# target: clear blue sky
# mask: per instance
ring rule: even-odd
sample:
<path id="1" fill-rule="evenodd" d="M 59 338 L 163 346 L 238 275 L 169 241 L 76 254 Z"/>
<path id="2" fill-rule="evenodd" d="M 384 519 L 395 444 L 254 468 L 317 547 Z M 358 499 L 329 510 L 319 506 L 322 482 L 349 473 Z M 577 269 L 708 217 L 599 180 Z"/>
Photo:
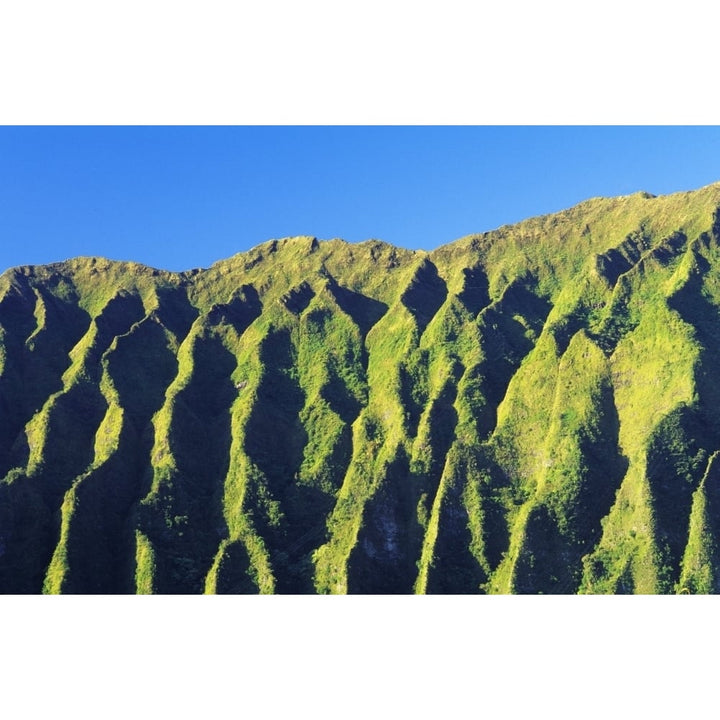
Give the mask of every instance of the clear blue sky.
<path id="1" fill-rule="evenodd" d="M 353 242 L 375 237 L 403 247 L 432 249 L 460 237 L 569 207 L 589 197 L 621 195 L 643 190 L 658 194 L 695 189 L 720 179 L 720 127 L 452 127 L 0 127 L 0 271 L 15 265 L 48 263 L 84 254 L 136 261 L 173 271 L 205 266 L 272 238 L 310 234 L 323 239 L 340 237 Z"/>

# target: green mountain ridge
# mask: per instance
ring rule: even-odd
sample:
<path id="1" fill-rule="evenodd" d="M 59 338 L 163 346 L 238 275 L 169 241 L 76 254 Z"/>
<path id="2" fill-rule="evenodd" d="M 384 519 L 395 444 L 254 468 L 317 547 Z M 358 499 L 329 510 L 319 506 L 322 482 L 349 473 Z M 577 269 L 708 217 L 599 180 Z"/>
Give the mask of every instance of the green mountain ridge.
<path id="1" fill-rule="evenodd" d="M 273 240 L 205 268 L 179 273 L 92 257 L 11 269 L 0 276 L 0 593 L 714 593 L 720 589 L 720 372 L 713 361 L 720 347 L 720 183 L 693 192 L 591 199 L 564 211 L 458 240 L 431 252 L 406 250 L 374 240 L 356 244 L 302 237 Z"/>

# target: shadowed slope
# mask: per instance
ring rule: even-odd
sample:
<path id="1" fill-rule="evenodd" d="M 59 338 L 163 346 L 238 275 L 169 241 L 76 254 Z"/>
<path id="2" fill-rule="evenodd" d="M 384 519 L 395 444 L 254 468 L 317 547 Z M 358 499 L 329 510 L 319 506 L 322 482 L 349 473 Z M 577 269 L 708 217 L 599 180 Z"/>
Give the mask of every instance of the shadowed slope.
<path id="1" fill-rule="evenodd" d="M 208 572 L 222 540 L 228 533 L 223 511 L 223 495 L 225 479 L 228 472 L 231 441 L 231 408 L 239 393 L 232 380 L 238 358 L 227 348 L 234 346 L 261 309 L 257 294 L 251 286 L 240 288 L 227 303 L 213 305 L 208 312 L 197 319 L 178 351 L 178 374 L 166 392 L 164 405 L 155 416 L 155 444 L 152 454 L 153 486 L 139 508 L 137 531 L 141 534 L 137 544 L 147 548 L 136 568 L 136 580 L 139 590 L 169 593 L 202 593 Z"/>
<path id="2" fill-rule="evenodd" d="M 0 477 L 13 467 L 27 464 L 29 450 L 23 431 L 26 424 L 45 402 L 48 397 L 62 388 L 62 375 L 71 363 L 69 353 L 88 327 L 91 318 L 71 301 L 58 298 L 41 288 L 35 288 L 33 298 L 26 293 L 24 297 L 18 292 L 4 298 L 0 306 L 2 325 L 3 344 L 6 349 L 6 360 L 0 376 Z M 28 321 L 31 313 L 34 318 L 34 326 Z"/>

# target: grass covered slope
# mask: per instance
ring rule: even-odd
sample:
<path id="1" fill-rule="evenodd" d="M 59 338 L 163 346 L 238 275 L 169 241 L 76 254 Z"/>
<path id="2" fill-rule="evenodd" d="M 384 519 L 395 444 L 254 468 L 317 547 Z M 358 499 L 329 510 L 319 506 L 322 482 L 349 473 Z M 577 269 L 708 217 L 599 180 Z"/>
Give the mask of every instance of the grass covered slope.
<path id="1" fill-rule="evenodd" d="M 720 589 L 720 376 L 715 359 L 720 351 L 720 184 L 689 193 L 590 200 L 569 210 L 460 240 L 429 253 L 403 250 L 375 240 L 357 244 L 300 237 L 268 242 L 202 270 L 179 274 L 92 258 L 10 270 L 0 277 L 0 593 L 633 593 L 716 592 Z"/>

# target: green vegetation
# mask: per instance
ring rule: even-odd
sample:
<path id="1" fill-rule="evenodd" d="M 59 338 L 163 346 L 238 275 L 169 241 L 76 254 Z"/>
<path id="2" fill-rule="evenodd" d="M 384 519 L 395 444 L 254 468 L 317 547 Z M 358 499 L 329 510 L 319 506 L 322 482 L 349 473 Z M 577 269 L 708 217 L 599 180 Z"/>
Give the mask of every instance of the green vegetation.
<path id="1" fill-rule="evenodd" d="M 178 274 L 95 258 L 11 270 L 0 277 L 0 593 L 714 593 L 720 590 L 720 369 L 720 184 L 691 193 L 590 200 L 566 211 L 464 238 L 430 253 L 403 250 L 375 240 L 357 244 L 303 237 L 270 241 L 202 270 Z"/>

